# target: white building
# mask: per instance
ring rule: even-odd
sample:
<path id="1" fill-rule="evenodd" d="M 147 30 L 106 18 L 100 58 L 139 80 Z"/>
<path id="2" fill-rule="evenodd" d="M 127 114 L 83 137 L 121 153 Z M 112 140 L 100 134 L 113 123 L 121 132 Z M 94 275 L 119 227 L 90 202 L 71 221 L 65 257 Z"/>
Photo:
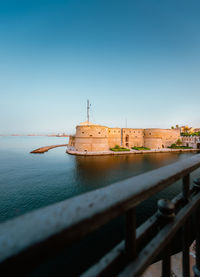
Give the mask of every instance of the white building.
<path id="1" fill-rule="evenodd" d="M 184 146 L 191 147 L 195 149 L 196 147 L 196 149 L 200 149 L 200 136 L 183 136 L 182 139 L 182 145 Z"/>

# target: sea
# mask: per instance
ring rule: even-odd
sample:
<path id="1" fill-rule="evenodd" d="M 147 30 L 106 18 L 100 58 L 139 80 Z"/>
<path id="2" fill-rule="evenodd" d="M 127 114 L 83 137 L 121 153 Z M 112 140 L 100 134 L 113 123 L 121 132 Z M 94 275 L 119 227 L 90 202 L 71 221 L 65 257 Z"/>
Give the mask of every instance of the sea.
<path id="1" fill-rule="evenodd" d="M 193 153 L 158 153 L 131 155 L 95 156 L 74 156 L 66 153 L 66 147 L 61 147 L 55 148 L 43 154 L 31 154 L 30 152 L 40 147 L 58 144 L 68 144 L 68 138 L 64 137 L 30 136 L 0 136 L 0 222 L 6 221 L 39 208 L 53 204 L 86 192 L 104 187 L 114 183 L 175 162 L 182 159 L 186 159 L 197 154 Z M 124 237 L 124 219 L 120 218 L 115 220 L 93 235 L 87 238 L 85 243 L 81 244 L 76 244 L 71 250 L 67 249 L 58 257 L 56 257 L 36 270 L 31 276 L 66 276 L 65 268 L 68 269 L 68 276 L 78 276 L 81 271 L 85 269 L 86 265 L 96 262 L 104 253 L 110 249 Z M 164 198 L 172 199 L 181 189 L 182 183 L 179 181 L 150 199 L 139 205 L 137 209 L 137 225 L 141 224 L 145 219 L 156 211 L 157 207 L 157 199 Z M 196 170 L 190 178 L 200 177 L 200 170 Z M 73 267 L 74 259 L 79 262 L 79 267 Z M 87 251 L 87 257 L 83 254 Z"/>

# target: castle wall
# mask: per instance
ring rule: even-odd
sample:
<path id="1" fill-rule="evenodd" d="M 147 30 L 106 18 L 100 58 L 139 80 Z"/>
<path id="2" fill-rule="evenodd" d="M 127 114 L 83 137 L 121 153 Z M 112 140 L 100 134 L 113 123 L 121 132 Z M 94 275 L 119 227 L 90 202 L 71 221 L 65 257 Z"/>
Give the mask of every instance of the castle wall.
<path id="1" fill-rule="evenodd" d="M 145 129 L 144 132 L 144 143 L 145 147 L 148 147 L 152 149 L 157 149 L 166 148 L 177 141 L 180 137 L 180 131 L 175 129 L 164 129 L 153 128 L 149 129 Z"/>
<path id="2" fill-rule="evenodd" d="M 136 146 L 140 147 L 144 146 L 144 129 L 138 129 L 128 128 L 124 128 L 122 129 L 123 139 L 123 147 L 128 147 L 130 148 Z"/>
<path id="3" fill-rule="evenodd" d="M 76 133 L 75 146 L 74 146 L 76 151 L 90 151 L 88 152 L 95 151 L 106 151 L 109 149 L 108 144 L 108 127 L 97 125 L 80 125 L 76 127 Z"/>
<path id="4" fill-rule="evenodd" d="M 86 151 L 90 152 L 103 151 L 107 151 L 109 149 L 108 144 L 107 138 L 76 138 L 75 149 L 77 151 L 82 151 L 80 152 Z"/>
<path id="5" fill-rule="evenodd" d="M 75 145 L 75 137 L 70 135 L 69 137 L 69 141 L 68 146 L 74 147 Z"/>
<path id="6" fill-rule="evenodd" d="M 149 138 L 145 138 L 144 141 L 144 146 L 149 148 L 152 149 L 158 149 L 165 148 L 161 145 L 163 145 L 162 138 L 158 138 L 148 137 Z"/>
<path id="7" fill-rule="evenodd" d="M 108 128 L 108 142 L 109 148 L 115 147 L 115 145 L 117 145 L 121 146 L 121 128 Z"/>
<path id="8" fill-rule="evenodd" d="M 165 148 L 176 142 L 180 137 L 180 131 L 175 129 L 149 129 L 117 128 L 109 128 L 105 126 L 89 124 L 82 123 L 84 124 L 76 126 L 76 132 L 75 139 L 70 138 L 69 145 L 74 147 L 75 150 L 82 152 L 86 151 L 90 152 L 107 151 L 111 148 L 117 145 L 130 148 L 136 146 L 140 147 L 144 146 L 153 149 L 158 149 Z"/>

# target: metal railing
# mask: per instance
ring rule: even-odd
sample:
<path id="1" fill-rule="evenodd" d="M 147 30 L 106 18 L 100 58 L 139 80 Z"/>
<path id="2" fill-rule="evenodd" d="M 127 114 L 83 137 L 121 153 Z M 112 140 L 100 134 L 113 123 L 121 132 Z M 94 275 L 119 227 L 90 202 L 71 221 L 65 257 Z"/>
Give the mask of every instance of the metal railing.
<path id="1" fill-rule="evenodd" d="M 140 276 L 145 270 L 159 255 L 162 260 L 162 276 L 166 277 L 170 276 L 170 270 L 171 242 L 178 231 L 181 231 L 183 238 L 182 242 L 183 262 L 183 277 L 190 276 L 189 251 L 189 244 L 190 246 L 188 223 L 192 216 L 196 216 L 196 231 L 194 239 L 196 239 L 196 264 L 194 268 L 195 277 L 200 276 L 200 179 L 196 180 L 193 186 L 190 185 L 190 173 L 200 167 L 200 153 L 191 157 L 172 164 L 146 173 L 81 195 L 41 209 L 31 212 L 19 217 L 0 224 L 0 273 L 9 272 L 10 269 L 15 270 L 15 277 L 17 273 L 24 275 L 33 270 L 48 256 L 54 255 L 59 252 L 67 246 L 71 246 L 76 241 L 82 239 L 88 234 L 96 230 L 113 219 L 125 214 L 126 218 L 126 235 L 125 240 L 120 243 L 112 250 L 105 255 L 101 260 L 81 275 L 85 277 L 94 276 Z M 158 212 L 136 229 L 136 206 L 153 195 L 161 191 L 175 182 L 182 178 L 182 193 L 178 195 L 171 201 L 162 199 L 158 201 Z"/>

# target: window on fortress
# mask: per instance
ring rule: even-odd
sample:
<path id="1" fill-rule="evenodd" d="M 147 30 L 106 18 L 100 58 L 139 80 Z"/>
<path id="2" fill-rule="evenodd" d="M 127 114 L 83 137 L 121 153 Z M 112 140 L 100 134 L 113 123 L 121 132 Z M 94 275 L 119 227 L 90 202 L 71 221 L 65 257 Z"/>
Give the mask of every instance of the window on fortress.
<path id="1" fill-rule="evenodd" d="M 92 136 L 91 134 L 90 136 Z"/>
<path id="2" fill-rule="evenodd" d="M 100 134 L 100 132 L 97 133 Z"/>
<path id="3" fill-rule="evenodd" d="M 120 131 L 117 132 L 120 133 Z"/>
<path id="4" fill-rule="evenodd" d="M 84 134 L 84 132 L 81 133 Z"/>

